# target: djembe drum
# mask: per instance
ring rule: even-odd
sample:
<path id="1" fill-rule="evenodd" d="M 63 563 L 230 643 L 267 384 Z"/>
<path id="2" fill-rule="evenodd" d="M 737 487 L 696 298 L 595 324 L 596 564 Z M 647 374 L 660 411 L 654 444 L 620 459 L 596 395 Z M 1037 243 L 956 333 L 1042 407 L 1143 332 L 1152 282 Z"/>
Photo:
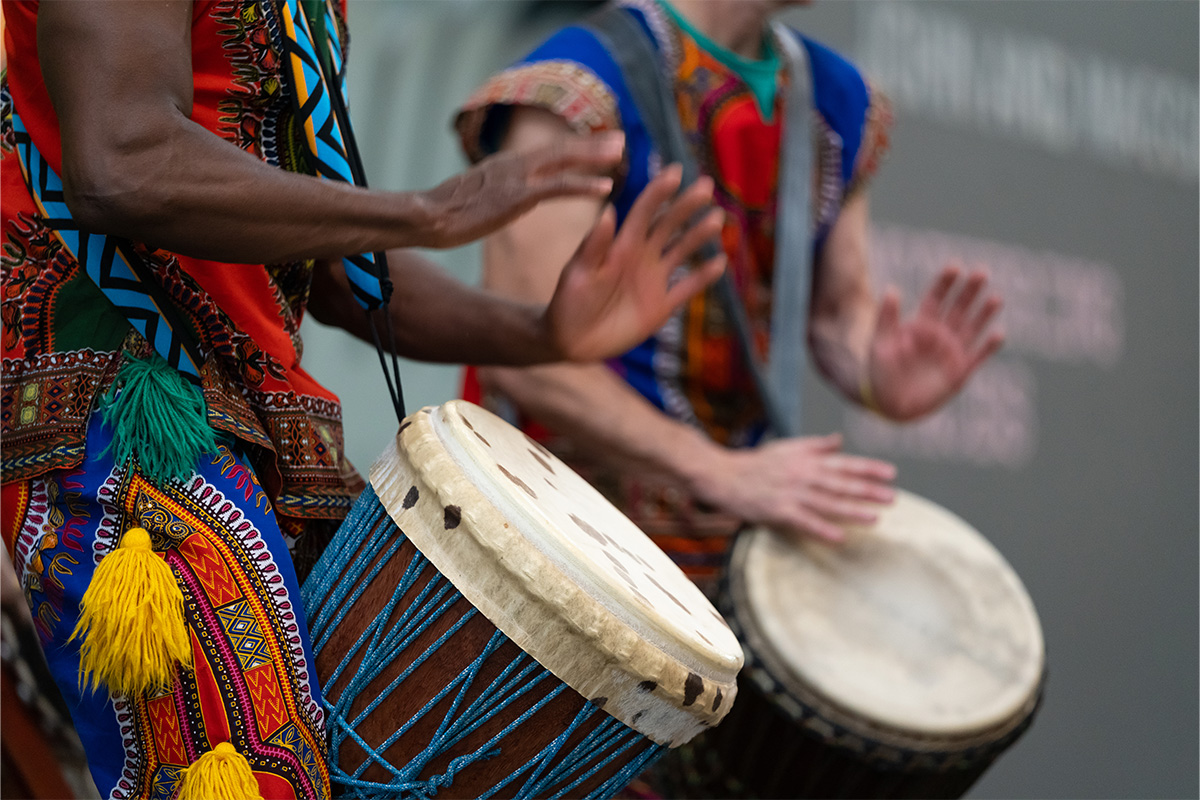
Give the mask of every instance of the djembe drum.
<path id="1" fill-rule="evenodd" d="M 304 586 L 304 599 L 328 714 L 335 793 L 346 796 L 553 797 L 611 797 L 661 752 L 720 722 L 733 703 L 742 655 L 739 643 L 715 609 L 639 530 L 572 471 L 521 432 L 478 406 L 456 401 L 410 415 L 371 471 L 370 484 Z"/>
<path id="2" fill-rule="evenodd" d="M 1027 729 L 1040 702 L 1044 668 L 1043 638 L 1035 608 L 1015 572 L 982 535 L 945 509 L 910 493 L 902 492 L 872 527 L 850 529 L 844 545 L 793 541 L 763 528 L 745 531 L 734 545 L 718 604 L 746 648 L 747 660 L 737 704 L 723 724 L 655 767 L 657 787 L 671 797 L 958 797 Z"/>

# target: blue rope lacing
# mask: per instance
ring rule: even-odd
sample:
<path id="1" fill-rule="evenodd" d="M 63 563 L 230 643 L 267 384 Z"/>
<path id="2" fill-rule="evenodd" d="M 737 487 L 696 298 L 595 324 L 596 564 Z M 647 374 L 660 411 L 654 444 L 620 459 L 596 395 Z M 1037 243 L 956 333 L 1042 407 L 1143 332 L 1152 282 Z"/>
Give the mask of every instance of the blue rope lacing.
<path id="1" fill-rule="evenodd" d="M 470 608 L 355 715 L 350 709 L 373 681 L 463 597 L 418 551 L 407 566 L 388 603 L 375 616 L 324 682 L 329 687 L 346 674 L 350 675 L 336 702 L 325 701 L 331 753 L 335 756 L 349 739 L 367 754 L 362 764 L 350 773 L 333 763 L 330 776 L 337 795 L 356 798 L 430 798 L 451 787 L 458 772 L 474 763 L 500 756 L 503 741 L 569 687 L 522 651 L 472 701 L 466 702 L 486 661 L 510 640 L 497 629 L 477 657 L 386 739 L 373 748 L 355 731 L 410 675 L 479 612 Z M 511 772 L 479 797 L 548 798 L 575 796 L 574 791 L 621 757 L 630 760 L 585 797 L 611 798 L 665 750 L 589 702 L 585 703 L 565 730 L 524 763 L 513 764 Z M 383 566 L 398 553 L 406 540 L 368 485 L 301 591 L 315 652 L 323 648 Z M 542 697 L 484 744 L 451 760 L 443 772 L 423 780 L 418 777 L 432 761 L 454 749 L 462 740 L 543 682 L 551 688 Z M 425 748 L 400 767 L 389 762 L 382 754 L 449 696 L 451 702 Z M 361 777 L 374 764 L 391 775 L 387 783 Z M 603 719 L 575 744 L 566 745 L 597 714 Z M 401 599 L 424 580 L 423 588 L 396 614 Z"/>

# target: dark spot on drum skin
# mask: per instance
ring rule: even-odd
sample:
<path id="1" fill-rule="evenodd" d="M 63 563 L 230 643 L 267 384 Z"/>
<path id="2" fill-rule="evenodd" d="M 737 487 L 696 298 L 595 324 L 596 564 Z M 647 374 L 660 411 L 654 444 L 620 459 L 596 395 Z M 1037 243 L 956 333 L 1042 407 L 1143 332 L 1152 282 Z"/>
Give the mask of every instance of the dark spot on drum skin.
<path id="1" fill-rule="evenodd" d="M 609 537 L 608 541 L 621 552 L 628 557 L 642 565 L 648 572 L 653 571 L 653 567 L 644 560 L 641 557 L 627 549 L 616 540 Z"/>
<path id="2" fill-rule="evenodd" d="M 405 420 L 400 426 L 397 435 L 401 434 L 406 429 L 412 424 L 411 420 Z"/>
<path id="3" fill-rule="evenodd" d="M 608 538 L 584 520 L 574 514 L 570 514 L 570 519 L 587 534 L 602 544 L 607 544 Z"/>
<path id="4" fill-rule="evenodd" d="M 530 445 L 535 449 L 547 457 L 551 457 L 552 454 L 540 443 L 527 434 L 523 434 Z"/>
<path id="5" fill-rule="evenodd" d="M 604 551 L 604 554 L 610 561 L 622 576 L 628 580 L 631 580 L 631 577 L 623 564 L 609 552 Z"/>
<path id="6" fill-rule="evenodd" d="M 697 629 L 696 633 L 703 641 L 711 646 L 715 646 L 703 633 L 698 630 Z"/>
<path id="7" fill-rule="evenodd" d="M 719 707 L 723 697 L 722 691 L 718 688 L 715 693 L 714 699 L 711 707 L 711 711 L 716 712 Z"/>
<path id="8" fill-rule="evenodd" d="M 672 601 L 684 611 L 690 614 L 691 610 L 680 602 L 677 598 L 654 579 L 654 577 L 647 574 L 647 578 Z"/>
<path id="9" fill-rule="evenodd" d="M 691 706 L 703 692 L 704 686 L 702 678 L 696 674 L 690 673 L 685 681 L 683 706 Z"/>
<path id="10" fill-rule="evenodd" d="M 550 488 L 555 491 L 558 491 L 556 486 L 547 479 L 545 479 L 545 481 Z"/>
<path id="11" fill-rule="evenodd" d="M 473 430 L 474 435 L 488 447 L 491 448 L 490 442 L 478 432 Z"/>
<path id="12" fill-rule="evenodd" d="M 460 413 L 460 417 L 467 428 L 474 432 L 475 428 L 465 414 Z"/>
<path id="13" fill-rule="evenodd" d="M 535 451 L 531 449 L 528 451 L 541 466 L 552 474 L 555 474 L 551 464 L 547 461 Z"/>
<path id="14" fill-rule="evenodd" d="M 504 475 L 511 481 L 522 489 L 533 499 L 537 499 L 536 493 L 525 482 L 515 475 L 507 470 L 504 466 L 498 464 L 497 466 Z"/>
<path id="15" fill-rule="evenodd" d="M 636 725 L 639 721 L 647 712 L 645 709 L 634 714 L 630 721 L 632 725 Z"/>
<path id="16" fill-rule="evenodd" d="M 451 505 L 444 508 L 444 526 L 447 530 L 455 528 L 460 524 L 462 516 L 461 508 L 459 506 Z"/>
<path id="17" fill-rule="evenodd" d="M 657 688 L 657 682 L 652 680 L 647 680 L 639 683 L 637 689 L 643 693 L 648 693 Z"/>
<path id="18" fill-rule="evenodd" d="M 601 696 L 593 699 L 590 702 L 598 708 L 603 709 L 609 699 L 605 696 Z"/>
<path id="19" fill-rule="evenodd" d="M 403 500 L 402 505 L 402 509 L 406 510 L 411 508 L 415 505 L 419 498 L 419 492 L 416 486 L 414 485 L 409 490 Z"/>

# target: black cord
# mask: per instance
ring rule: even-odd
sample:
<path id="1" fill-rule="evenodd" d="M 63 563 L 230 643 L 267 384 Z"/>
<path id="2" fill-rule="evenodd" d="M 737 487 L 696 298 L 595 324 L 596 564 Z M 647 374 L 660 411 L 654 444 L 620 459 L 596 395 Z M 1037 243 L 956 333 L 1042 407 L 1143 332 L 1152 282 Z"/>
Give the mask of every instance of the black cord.
<path id="1" fill-rule="evenodd" d="M 386 361 L 385 354 L 374 320 L 372 309 L 365 309 L 364 312 L 380 362 L 381 367 L 398 421 L 402 421 L 406 416 L 402 387 L 399 380 L 398 359 L 395 353 L 394 344 L 391 352 L 393 369 L 390 374 Z M 384 306 L 385 326 L 388 330 L 389 338 L 392 338 L 390 316 Z M 393 382 L 393 373 L 395 377 Z"/>
<path id="2" fill-rule="evenodd" d="M 376 273 L 381 288 L 382 310 L 392 363 L 389 371 L 385 354 L 372 314 L 373 309 L 365 309 L 367 321 L 398 420 L 403 421 L 406 413 L 393 325 L 388 309 L 393 290 L 386 254 L 382 251 L 374 253 Z M 343 73 L 336 73 L 331 76 L 325 75 L 330 102 L 341 129 L 348 162 L 355 185 L 367 188 L 365 173 L 342 93 Z M 326 72 L 325 63 L 318 63 L 322 73 Z"/>

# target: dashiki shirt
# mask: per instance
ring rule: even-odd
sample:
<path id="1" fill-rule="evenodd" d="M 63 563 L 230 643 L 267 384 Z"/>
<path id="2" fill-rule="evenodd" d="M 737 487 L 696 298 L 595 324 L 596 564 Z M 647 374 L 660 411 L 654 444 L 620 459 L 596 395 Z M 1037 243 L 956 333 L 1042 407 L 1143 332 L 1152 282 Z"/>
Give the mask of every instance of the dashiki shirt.
<path id="1" fill-rule="evenodd" d="M 61 175 L 61 148 L 55 115 L 41 77 L 36 44 L 37 2 L 4 2 L 8 67 L 4 89 L 2 250 L 3 386 L 0 396 L 4 440 L 3 481 L 28 479 L 54 469 L 76 467 L 82 460 L 90 413 L 119 368 L 122 349 L 143 357 L 150 349 L 107 301 L 38 215 L 18 163 L 9 110 L 15 107 L 48 166 Z M 269 265 L 228 264 L 135 246 L 201 351 L 203 392 L 211 427 L 242 442 L 287 533 L 300 533 L 307 521 L 343 519 L 353 499 L 347 480 L 358 480 L 344 457 L 340 402 L 302 368 L 299 330 L 307 302 L 313 266 L 311 261 Z M 191 35 L 194 82 L 193 121 L 268 163 L 292 172 L 312 172 L 282 74 L 278 0 L 196 0 Z"/>
<path id="2" fill-rule="evenodd" d="M 777 69 L 774 98 L 761 108 L 753 87 L 730 62 L 739 58 L 690 31 L 674 10 L 653 0 L 625 0 L 620 3 L 651 35 L 665 70 L 672 76 L 681 124 L 701 171 L 715 179 L 715 202 L 727 213 L 722 238 L 730 275 L 744 304 L 760 357 L 766 358 L 769 342 L 780 138 L 786 69 Z M 625 131 L 628 157 L 623 184 L 613 200 L 620 221 L 662 163 L 614 60 L 593 33 L 578 25 L 561 29 L 521 61 L 485 82 L 468 100 L 455 122 L 465 151 L 474 161 L 497 149 L 513 106 L 538 106 L 559 115 L 579 134 L 618 129 Z M 609 365 L 664 414 L 702 428 L 713 440 L 732 447 L 753 445 L 762 435 L 766 421 L 751 378 L 739 355 L 737 342 L 714 288 L 692 299 L 655 335 Z M 815 162 L 812 196 L 814 263 L 818 265 L 822 244 L 846 200 L 868 183 L 886 150 L 892 113 L 885 97 L 873 89 L 853 65 L 825 46 L 796 33 L 809 57 L 813 82 Z M 695 578 L 711 577 L 726 539 L 694 540 L 686 535 L 732 533 L 738 522 L 692 504 L 679 487 L 602 470 L 577 454 L 566 437 L 549 437 L 549 443 L 644 529 L 657 539 Z M 522 421 L 534 435 L 549 435 L 532 420 Z M 466 394 L 478 396 L 472 373 L 467 375 Z M 769 56 L 780 50 L 769 39 L 764 43 Z"/>
<path id="3" fill-rule="evenodd" d="M 313 263 L 226 264 L 133 245 L 201 357 L 200 374 L 208 421 L 220 444 L 186 480 L 148 481 L 135 458 L 115 464 L 108 448 L 113 435 L 101 422 L 102 399 L 126 357 L 146 358 L 153 349 L 105 297 L 39 211 L 19 165 L 14 110 L 49 168 L 61 175 L 62 151 L 57 122 L 38 64 L 38 2 L 3 2 L 8 67 L 0 94 L 3 106 L 0 270 L 3 533 L 50 663 L 89 756 L 93 777 L 104 796 L 172 798 L 182 769 L 225 740 L 248 759 L 264 797 L 329 797 L 323 708 L 299 597 L 299 566 L 313 563 L 323 542 L 349 510 L 358 478 L 344 458 L 340 402 L 302 369 L 299 329 L 308 298 Z M 195 670 L 178 669 L 174 686 L 161 696 L 110 697 L 104 687 L 94 694 L 78 689 L 79 642 L 65 643 L 79 615 L 79 601 L 99 561 L 135 524 L 147 529 L 184 595 Z M 281 170 L 314 173 L 284 79 L 283 0 L 195 0 L 192 9 L 193 122 Z M 328 41 L 335 54 L 345 41 L 344 6 L 331 4 Z"/>

